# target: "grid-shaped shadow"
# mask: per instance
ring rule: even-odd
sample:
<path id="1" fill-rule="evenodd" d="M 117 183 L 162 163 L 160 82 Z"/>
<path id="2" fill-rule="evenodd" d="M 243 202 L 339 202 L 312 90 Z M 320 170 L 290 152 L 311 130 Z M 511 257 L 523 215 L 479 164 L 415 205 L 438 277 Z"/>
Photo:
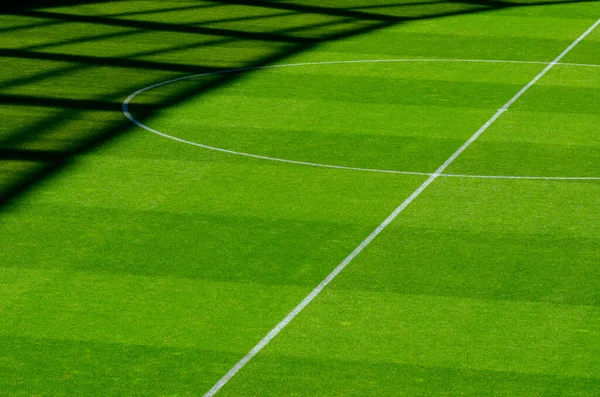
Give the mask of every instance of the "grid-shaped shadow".
<path id="1" fill-rule="evenodd" d="M 0 25 L 3 73 L 0 79 L 3 123 L 0 132 L 0 207 L 5 207 L 38 183 L 67 166 L 80 154 L 94 150 L 134 128 L 122 116 L 121 103 L 126 96 L 139 88 L 180 76 L 239 68 L 252 68 L 280 62 L 292 55 L 306 51 L 321 43 L 367 33 L 405 22 L 463 14 L 486 12 L 507 8 L 587 1 L 505 1 L 499 0 L 477 1 L 403 1 L 390 2 L 371 0 L 356 2 L 349 8 L 343 0 L 332 0 L 323 5 L 315 1 L 299 0 L 292 2 L 234 0 L 155 2 L 71 0 L 53 1 L 34 0 L 1 6 Z M 236 74 L 219 74 L 210 79 L 199 81 L 154 102 L 135 107 L 148 115 L 157 107 L 172 106 L 193 96 L 205 94 L 241 77 Z"/>

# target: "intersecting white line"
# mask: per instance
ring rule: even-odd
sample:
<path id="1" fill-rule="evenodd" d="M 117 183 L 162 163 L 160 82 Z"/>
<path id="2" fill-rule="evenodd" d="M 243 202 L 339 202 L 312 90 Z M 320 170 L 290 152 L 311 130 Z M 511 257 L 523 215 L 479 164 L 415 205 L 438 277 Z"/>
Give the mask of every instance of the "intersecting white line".
<path id="1" fill-rule="evenodd" d="M 515 95 L 501 108 L 468 140 L 453 154 L 406 199 L 364 240 L 315 288 L 247 354 L 237 363 L 203 396 L 212 397 L 241 369 L 293 320 L 308 304 L 312 302 L 329 283 L 365 248 L 413 201 L 436 179 L 441 175 L 444 170 L 486 130 L 516 101 L 568 53 L 600 24 L 600 18 L 570 45 Z"/>

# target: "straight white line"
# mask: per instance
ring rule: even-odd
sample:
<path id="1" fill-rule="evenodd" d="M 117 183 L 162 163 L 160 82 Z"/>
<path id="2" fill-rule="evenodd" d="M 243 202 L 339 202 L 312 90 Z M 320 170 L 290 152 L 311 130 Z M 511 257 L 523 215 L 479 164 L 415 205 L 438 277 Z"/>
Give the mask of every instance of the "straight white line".
<path id="1" fill-rule="evenodd" d="M 349 255 L 315 288 L 245 356 L 237 363 L 203 396 L 212 397 L 242 368 L 257 354 L 295 318 L 359 253 L 363 250 L 413 201 L 467 148 L 517 100 L 580 42 L 600 24 L 600 18 L 593 25 L 580 36 L 545 68 L 503 106 L 464 144 L 430 176 L 405 200 Z"/>
<path id="2" fill-rule="evenodd" d="M 556 181 L 599 181 L 600 177 L 591 176 L 587 177 L 572 177 L 550 176 L 522 176 L 514 175 L 516 176 L 500 175 L 480 175 L 458 174 L 449 174 L 443 173 L 438 176 L 443 177 L 459 178 L 482 179 L 498 179 L 521 180 L 533 180 Z"/>
<path id="3" fill-rule="evenodd" d="M 591 64 L 573 63 L 565 63 L 559 62 L 558 64 L 560 65 L 569 66 L 584 67 L 599 68 L 600 66 L 600 65 L 596 64 Z"/>

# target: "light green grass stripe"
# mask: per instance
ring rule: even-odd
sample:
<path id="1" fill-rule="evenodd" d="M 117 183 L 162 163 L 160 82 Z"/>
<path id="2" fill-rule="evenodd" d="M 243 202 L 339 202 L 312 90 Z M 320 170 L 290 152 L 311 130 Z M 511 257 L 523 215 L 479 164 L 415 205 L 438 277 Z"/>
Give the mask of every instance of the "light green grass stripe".
<path id="1" fill-rule="evenodd" d="M 249 343 L 269 329 L 271 323 L 281 317 L 289 307 L 306 293 L 306 288 L 290 285 L 272 285 L 179 278 L 97 274 L 82 272 L 8 269 L 0 267 L 0 277 L 14 295 L 0 307 L 0 334 L 24 337 L 63 340 L 95 341 L 143 346 L 171 347 L 240 353 L 250 348 Z M 245 329 L 241 335 L 238 329 Z"/>
<path id="2" fill-rule="evenodd" d="M 288 328 L 284 336 L 266 350 L 264 355 L 325 359 L 355 360 L 359 362 L 385 362 L 451 368 L 464 368 L 521 373 L 584 377 L 600 379 L 600 308 L 593 306 L 582 306 L 430 296 L 407 295 L 379 292 L 362 292 L 355 289 L 331 289 L 324 293 L 318 302 Z"/>

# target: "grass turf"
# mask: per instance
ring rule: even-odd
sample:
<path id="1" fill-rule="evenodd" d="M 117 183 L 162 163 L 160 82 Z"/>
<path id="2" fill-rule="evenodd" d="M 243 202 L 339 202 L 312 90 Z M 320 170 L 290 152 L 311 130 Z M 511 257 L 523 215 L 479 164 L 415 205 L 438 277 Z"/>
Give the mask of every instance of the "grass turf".
<path id="1" fill-rule="evenodd" d="M 167 140 L 130 126 L 120 112 L 120 104 L 133 90 L 190 74 L 269 64 L 363 59 L 442 58 L 551 61 L 600 16 L 598 3 L 547 4 L 515 3 L 509 7 L 464 3 L 387 4 L 370 1 L 337 1 L 237 4 L 216 2 L 154 1 L 101 2 L 13 12 L 2 15 L 3 107 L 1 183 L 5 197 L 0 218 L 0 390 L 7 395 L 202 395 L 421 183 L 425 177 L 315 168 L 270 162 L 213 152 Z M 222 390 L 222 395 L 564 395 L 591 396 L 600 393 L 600 311 L 598 182 L 439 179 L 418 198 L 287 328 Z M 432 172 L 544 66 L 532 64 L 388 63 L 309 66 L 197 78 L 149 91 L 134 100 L 131 111 L 149 125 L 182 138 L 257 154 L 346 166 Z M 600 68 L 556 65 L 448 169 L 452 173 L 496 175 L 598 176 L 597 102 Z M 598 29 L 574 49 L 563 62 L 600 64 Z"/>

